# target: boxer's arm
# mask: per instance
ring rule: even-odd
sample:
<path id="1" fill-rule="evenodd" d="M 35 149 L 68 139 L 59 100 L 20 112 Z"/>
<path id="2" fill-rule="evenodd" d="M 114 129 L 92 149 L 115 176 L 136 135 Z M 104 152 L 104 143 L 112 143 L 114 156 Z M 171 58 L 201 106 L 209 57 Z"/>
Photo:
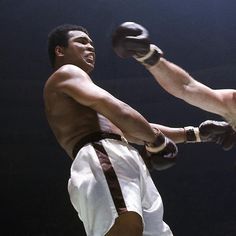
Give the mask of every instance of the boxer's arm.
<path id="1" fill-rule="evenodd" d="M 181 128 L 171 127 L 170 127 L 158 124 L 152 123 L 150 123 L 151 127 L 154 129 L 158 129 L 166 136 L 172 140 L 177 144 L 186 142 L 186 134 L 184 128 L 180 127 Z M 130 135 L 123 133 L 124 137 L 131 143 L 134 143 L 139 145 L 143 145 L 145 144 L 141 141 Z"/>
<path id="2" fill-rule="evenodd" d="M 161 130 L 162 133 L 166 136 L 172 140 L 177 144 L 186 142 L 186 136 L 184 128 L 180 127 L 181 128 L 170 127 L 158 124 L 150 123 L 150 124 L 152 128 Z M 143 145 L 145 144 L 141 141 L 135 138 L 134 137 L 127 134 L 123 133 L 124 137 L 131 143 L 134 143 L 139 145 Z"/>
<path id="3" fill-rule="evenodd" d="M 130 134 L 129 134 L 122 132 L 122 134 L 129 143 L 131 143 L 139 145 L 145 145 L 145 142 L 144 141 L 139 139 L 135 137 Z"/>
<path id="4" fill-rule="evenodd" d="M 182 143 L 186 142 L 186 136 L 184 128 L 178 128 L 170 127 L 158 124 L 151 123 L 149 124 L 153 127 L 152 128 L 161 130 L 161 132 L 176 143 Z"/>
<path id="5" fill-rule="evenodd" d="M 203 122 L 197 127 L 191 126 L 186 126 L 182 128 L 174 128 L 161 125 L 157 124 L 151 123 L 152 128 L 161 130 L 164 134 L 166 136 L 171 139 L 176 143 L 197 143 L 202 142 L 207 143 L 211 142 L 219 145 L 225 150 L 230 150 L 235 146 L 236 142 L 236 132 L 233 128 L 228 122 L 222 121 L 207 120 Z"/>
<path id="6" fill-rule="evenodd" d="M 226 118 L 231 118 L 232 121 L 236 115 L 236 90 L 228 89 L 214 90 L 193 79 L 188 73 L 178 66 L 170 62 L 163 58 L 163 53 L 161 49 L 151 43 L 149 36 L 148 30 L 142 26 L 134 22 L 126 22 L 117 27 L 117 28 L 112 35 L 112 43 L 115 53 L 119 56 L 123 58 L 133 57 L 147 68 L 151 73 L 159 84 L 169 93 L 191 104 L 204 110 L 218 114 Z"/>
<path id="7" fill-rule="evenodd" d="M 71 66 L 64 67 L 64 71 L 61 72 L 61 81 L 58 85 L 60 88 L 60 90 L 81 104 L 90 108 L 101 114 L 108 119 L 119 128 L 123 132 L 128 134 L 132 134 L 135 138 L 142 140 L 146 142 L 154 142 L 155 138 L 155 134 L 152 130 L 149 124 L 142 115 L 128 105 L 117 99 L 109 93 L 93 83 L 88 75 L 83 71 L 77 67 L 69 65 Z"/>
<path id="8" fill-rule="evenodd" d="M 215 113 L 224 117 L 235 115 L 236 99 L 236 90 L 226 89 L 214 90 L 197 81 L 190 76 L 187 72 L 178 66 L 170 62 L 162 57 L 156 65 L 147 68 L 154 77 L 157 82 L 168 92 L 173 95 L 185 101 L 190 104 L 210 112 Z"/>
<path id="9" fill-rule="evenodd" d="M 128 105 L 113 96 L 103 89 L 95 85 L 90 78 L 89 75 L 79 68 L 72 65 L 66 65 L 61 67 L 52 80 L 57 91 L 63 93 L 81 104 L 88 107 L 107 118 L 110 121 L 124 133 L 128 137 L 132 137 L 143 142 L 149 153 L 158 154 L 161 150 L 163 154 L 163 158 L 175 158 L 178 151 L 174 142 L 169 139 L 158 129 L 154 130 L 143 116 L 138 112 Z"/>
<path id="10" fill-rule="evenodd" d="M 90 78 L 89 75 L 79 68 L 75 66 L 71 65 L 65 65 L 55 73 L 54 77 L 50 81 L 51 85 L 55 90 L 57 92 L 63 93 L 67 96 L 73 99 L 77 102 L 92 109 L 107 118 L 123 132 L 128 135 L 132 137 L 145 143 L 155 143 L 156 139 L 156 135 L 152 128 L 143 116 L 138 112 L 123 102 L 119 100 L 103 89 L 95 85 Z"/>

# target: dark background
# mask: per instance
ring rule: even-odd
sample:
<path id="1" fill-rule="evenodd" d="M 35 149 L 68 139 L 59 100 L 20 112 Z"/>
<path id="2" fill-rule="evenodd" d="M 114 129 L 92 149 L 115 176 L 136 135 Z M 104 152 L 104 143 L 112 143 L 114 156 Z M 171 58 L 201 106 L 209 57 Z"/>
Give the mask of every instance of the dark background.
<path id="1" fill-rule="evenodd" d="M 171 126 L 181 127 L 187 125 L 197 125 L 206 119 L 214 119 L 221 120 L 221 118 L 191 106 L 164 92 L 143 67 L 133 60 L 123 60 L 115 56 L 111 46 L 111 32 L 119 24 L 125 21 L 134 21 L 148 27 L 153 42 L 162 48 L 167 58 L 184 68 L 197 79 L 213 88 L 235 88 L 236 64 L 236 0 L 230 0 L 141 0 L 83 0 L 47 0 L 0 0 L 0 99 L 1 105 L 0 126 L 0 144 L 1 206 L 0 211 L 1 221 L 1 235 L 18 236 L 64 236 L 85 235 L 83 227 L 70 203 L 67 191 L 67 184 L 71 162 L 56 142 L 47 124 L 44 114 L 42 91 L 45 82 L 51 71 L 47 56 L 47 34 L 53 27 L 63 23 L 81 24 L 89 30 L 95 44 L 97 55 L 96 68 L 92 76 L 94 81 L 141 112 L 149 121 Z M 163 198 L 165 209 L 165 220 L 170 226 L 176 236 L 236 236 L 236 190 L 235 149 L 227 152 L 213 144 L 181 144 L 179 148 L 179 161 L 175 167 L 166 171 L 152 173 L 155 182 Z"/>

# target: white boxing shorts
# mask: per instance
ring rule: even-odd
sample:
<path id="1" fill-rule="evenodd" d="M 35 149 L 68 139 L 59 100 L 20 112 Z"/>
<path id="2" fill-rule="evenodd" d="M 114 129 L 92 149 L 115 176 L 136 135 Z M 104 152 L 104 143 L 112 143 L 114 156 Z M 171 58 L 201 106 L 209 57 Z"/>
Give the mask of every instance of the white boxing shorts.
<path id="1" fill-rule="evenodd" d="M 173 236 L 169 226 L 163 220 L 163 206 L 161 197 L 152 180 L 150 174 L 137 150 L 124 141 L 122 141 L 120 136 L 119 140 L 111 138 L 105 138 L 85 144 L 78 152 L 75 159 L 72 164 L 71 169 L 71 176 L 68 183 L 68 189 L 71 201 L 84 225 L 87 236 L 104 236 L 110 229 L 119 215 L 128 211 L 132 211 L 138 213 L 142 217 L 144 229 L 143 236 Z"/>

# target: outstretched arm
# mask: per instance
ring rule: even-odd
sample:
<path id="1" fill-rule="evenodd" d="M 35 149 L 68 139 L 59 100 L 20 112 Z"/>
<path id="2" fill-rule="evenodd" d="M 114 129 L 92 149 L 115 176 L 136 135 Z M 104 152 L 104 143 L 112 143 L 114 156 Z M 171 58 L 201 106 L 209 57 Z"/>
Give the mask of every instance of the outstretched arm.
<path id="1" fill-rule="evenodd" d="M 200 108 L 207 111 L 220 115 L 224 117 L 235 116 L 236 98 L 236 90 L 230 89 L 226 89 L 214 90 L 207 86 L 197 81 L 193 78 L 184 70 L 178 66 L 161 57 L 159 61 L 153 66 L 147 68 L 154 77 L 157 82 L 168 92 L 173 95 L 185 101 L 190 104 Z"/>
<path id="2" fill-rule="evenodd" d="M 203 122 L 197 127 L 189 126 L 188 126 L 181 128 L 177 128 L 169 127 L 158 124 L 151 123 L 152 128 L 161 130 L 164 134 L 176 143 L 189 143 L 208 142 L 215 143 L 219 145 L 225 150 L 229 150 L 233 148 L 235 146 L 236 142 L 236 132 L 227 122 L 221 121 L 207 120 Z"/>
<path id="3" fill-rule="evenodd" d="M 186 141 L 186 134 L 184 128 L 182 127 L 179 128 L 171 127 L 166 126 L 154 123 L 150 123 L 151 127 L 154 129 L 159 129 L 163 133 L 169 138 L 175 142 L 176 144 L 181 143 L 187 142 Z"/>
<path id="4" fill-rule="evenodd" d="M 161 49 L 151 43 L 148 32 L 144 27 L 133 22 L 125 22 L 118 27 L 113 33 L 112 38 L 113 48 L 117 55 L 123 58 L 133 57 L 147 68 L 157 81 L 166 91 L 190 104 L 205 110 L 222 116 L 228 120 L 235 120 L 236 114 L 236 90 L 228 89 L 214 90 L 197 81 L 190 76 L 185 70 L 163 58 L 163 53 Z"/>

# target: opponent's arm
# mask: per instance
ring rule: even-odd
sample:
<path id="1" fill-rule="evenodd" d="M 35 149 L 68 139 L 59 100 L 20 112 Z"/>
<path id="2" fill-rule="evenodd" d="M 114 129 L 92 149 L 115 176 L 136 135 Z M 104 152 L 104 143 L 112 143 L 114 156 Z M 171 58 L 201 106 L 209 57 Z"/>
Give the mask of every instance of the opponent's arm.
<path id="1" fill-rule="evenodd" d="M 150 123 L 153 129 L 157 129 L 161 130 L 162 133 L 166 136 L 172 140 L 177 144 L 180 143 L 184 143 L 186 140 L 186 136 L 184 128 L 179 127 L 181 128 L 170 127 L 158 124 L 152 123 Z"/>
<path id="2" fill-rule="evenodd" d="M 236 97 L 236 90 L 230 89 L 220 89 L 216 90 L 209 87 L 197 81 L 193 78 L 184 70 L 178 66 L 162 57 L 155 65 L 150 67 L 146 67 L 154 77 L 157 82 L 168 92 L 173 95 L 185 101 L 190 104 L 200 108 L 207 111 L 220 115 L 224 117 L 229 117 L 235 115 Z"/>
<path id="3" fill-rule="evenodd" d="M 236 115 L 235 106 L 236 108 L 236 90 L 228 89 L 214 90 L 202 84 L 191 77 L 185 70 L 163 58 L 163 53 L 161 49 L 151 43 L 148 31 L 142 26 L 133 22 L 126 22 L 122 24 L 113 32 L 112 39 L 113 48 L 117 55 L 123 58 L 133 57 L 147 68 L 161 86 L 171 94 L 191 104 L 204 110 L 218 114 L 224 117 L 231 117 Z"/>
<path id="4" fill-rule="evenodd" d="M 188 126 L 181 128 L 174 128 L 156 124 L 151 123 L 152 128 L 161 130 L 165 135 L 170 138 L 176 143 L 187 143 L 185 144 L 191 143 L 208 142 L 215 143 L 221 146 L 225 151 L 232 149 L 236 144 L 236 132 L 227 122 L 221 121 L 216 121 L 208 120 L 201 123 L 198 127 Z M 169 160 L 168 158 L 163 159 L 164 151 L 162 151 L 156 154 L 150 154 L 144 147 L 140 152 L 140 153 L 144 160 L 149 170 L 163 170 L 168 168 L 176 164 L 176 159 Z"/>
<path id="5" fill-rule="evenodd" d="M 174 128 L 161 125 L 157 124 L 151 123 L 151 126 L 155 129 L 157 128 L 176 143 L 194 143 L 205 142 L 203 143 L 210 142 L 215 143 L 219 145 L 225 150 L 229 150 L 233 148 L 235 146 L 236 142 L 236 132 L 227 122 L 223 121 L 205 120 L 207 121 L 202 122 L 198 127 L 191 126 L 187 126 L 182 128 Z"/>

